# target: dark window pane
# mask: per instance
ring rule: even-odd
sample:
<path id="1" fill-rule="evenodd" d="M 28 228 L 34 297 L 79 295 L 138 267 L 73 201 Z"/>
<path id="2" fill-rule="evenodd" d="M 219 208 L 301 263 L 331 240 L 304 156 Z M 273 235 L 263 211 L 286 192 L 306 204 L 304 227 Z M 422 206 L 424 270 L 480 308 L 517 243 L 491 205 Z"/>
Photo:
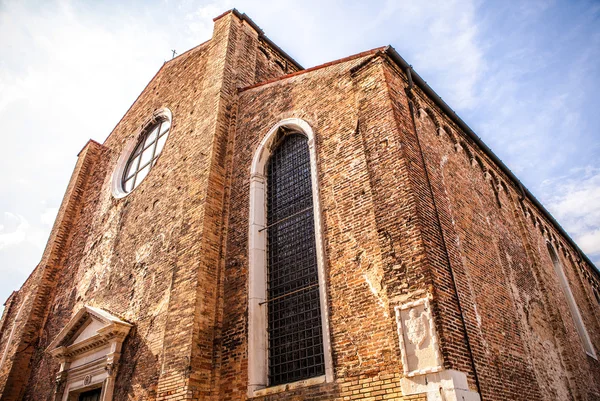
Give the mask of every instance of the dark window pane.
<path id="1" fill-rule="evenodd" d="M 269 386 L 287 383 L 322 375 L 325 373 L 324 362 L 315 237 L 309 151 L 306 137 L 298 133 L 285 136 L 271 156 L 267 168 L 267 177 L 268 273 Z"/>
<path id="2" fill-rule="evenodd" d="M 96 389 L 94 390 L 85 392 L 80 394 L 79 397 L 79 401 L 100 401 L 101 389 Z"/>

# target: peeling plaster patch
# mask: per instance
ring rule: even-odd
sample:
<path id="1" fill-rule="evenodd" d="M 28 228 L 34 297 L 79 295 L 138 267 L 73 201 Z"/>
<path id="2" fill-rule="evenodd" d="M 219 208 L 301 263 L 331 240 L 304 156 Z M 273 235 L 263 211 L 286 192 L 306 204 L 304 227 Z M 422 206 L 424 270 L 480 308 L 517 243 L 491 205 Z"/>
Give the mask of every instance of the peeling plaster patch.
<path id="1" fill-rule="evenodd" d="M 79 284 L 77 288 L 77 298 L 88 298 L 84 295 L 90 290 L 94 292 L 103 284 L 105 276 L 110 272 L 111 262 L 113 255 L 114 243 L 117 236 L 120 224 L 120 212 L 116 207 L 109 210 L 103 234 L 92 243 L 89 248 L 86 246 L 89 251 L 88 255 L 83 259 L 80 265 L 80 269 L 84 269 L 83 277 L 79 280 Z M 92 283 L 93 287 L 88 284 Z"/>
<path id="2" fill-rule="evenodd" d="M 443 168 L 447 163 L 448 161 L 448 157 L 447 155 L 443 155 L 441 159 L 440 166 L 441 167 Z"/>
<path id="3" fill-rule="evenodd" d="M 567 375 L 554 338 L 553 330 L 547 320 L 546 313 L 541 303 L 526 292 L 520 290 L 513 273 L 508 274 L 509 287 L 515 300 L 515 309 L 521 325 L 524 343 L 531 357 L 527 359 L 531 366 L 539 386 L 545 399 L 556 399 L 565 400 L 572 399 L 566 380 Z M 510 258 L 508 263 L 513 264 Z M 512 269 L 508 272 L 514 273 Z"/>
<path id="4" fill-rule="evenodd" d="M 477 309 L 477 305 L 475 303 L 473 304 L 473 308 L 476 318 L 479 328 L 482 324 L 482 320 L 480 315 Z"/>
<path id="5" fill-rule="evenodd" d="M 387 297 L 385 294 L 385 291 L 381 284 L 382 280 L 382 272 L 378 269 L 371 269 L 362 275 L 369 287 L 370 290 L 377 299 L 379 304 L 383 309 L 383 314 L 385 318 L 389 317 Z"/>
<path id="6" fill-rule="evenodd" d="M 135 253 L 135 259 L 136 263 L 138 263 L 142 262 L 148 258 L 152 253 L 152 251 L 153 243 L 146 243 L 137 249 Z"/>

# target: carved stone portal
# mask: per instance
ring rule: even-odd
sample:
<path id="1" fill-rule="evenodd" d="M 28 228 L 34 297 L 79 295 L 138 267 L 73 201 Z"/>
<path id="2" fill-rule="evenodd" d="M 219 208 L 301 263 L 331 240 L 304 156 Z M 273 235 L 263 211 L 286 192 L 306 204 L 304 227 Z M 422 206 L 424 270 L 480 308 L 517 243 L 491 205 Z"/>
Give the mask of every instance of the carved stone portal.
<path id="1" fill-rule="evenodd" d="M 60 369 L 56 377 L 55 401 L 70 401 L 78 399 L 80 393 L 95 389 L 101 389 L 100 401 L 111 401 L 122 343 L 132 327 L 131 324 L 103 310 L 86 305 L 80 309 L 61 331 L 48 347 L 48 352 L 60 361 Z"/>

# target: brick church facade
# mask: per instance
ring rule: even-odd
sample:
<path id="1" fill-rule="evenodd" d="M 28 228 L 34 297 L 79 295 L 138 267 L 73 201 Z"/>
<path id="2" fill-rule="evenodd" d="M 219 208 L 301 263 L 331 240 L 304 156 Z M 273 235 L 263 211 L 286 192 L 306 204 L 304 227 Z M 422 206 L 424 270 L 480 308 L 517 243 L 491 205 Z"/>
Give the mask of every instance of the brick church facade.
<path id="1" fill-rule="evenodd" d="M 389 45 L 305 70 L 266 37 L 248 17 L 234 10 L 215 18 L 212 39 L 164 64 L 102 145 L 90 140 L 80 153 L 42 259 L 21 288 L 8 298 L 0 325 L 0 400 L 462 400 L 600 400 L 600 273 L 537 200 L 469 128 Z"/>

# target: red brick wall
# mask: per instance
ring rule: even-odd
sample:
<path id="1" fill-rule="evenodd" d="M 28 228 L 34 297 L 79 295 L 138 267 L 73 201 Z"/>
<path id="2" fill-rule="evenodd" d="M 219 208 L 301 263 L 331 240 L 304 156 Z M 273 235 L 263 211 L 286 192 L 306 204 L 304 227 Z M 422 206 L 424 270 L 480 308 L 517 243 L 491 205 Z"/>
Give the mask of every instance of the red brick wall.
<path id="1" fill-rule="evenodd" d="M 443 234 L 443 242 L 454 275 L 481 388 L 483 399 L 586 399 L 599 392 L 598 362 L 584 353 L 563 294 L 559 286 L 545 243 L 546 239 L 557 239 L 565 251 L 570 248 L 548 222 L 543 222 L 545 235 L 529 223 L 519 202 L 519 191 L 470 140 L 419 91 L 415 89 L 415 105 L 417 110 L 415 142 L 419 142 Z M 597 274 L 588 273 L 585 281 L 569 260 L 563 258 L 562 263 L 596 350 L 600 346 L 598 308 L 594 306 L 590 280 L 597 282 Z M 400 87 L 407 88 L 407 82 L 400 82 L 391 75 L 399 102 L 408 105 L 407 99 Z M 592 272 L 591 266 L 581 266 L 582 271 Z M 452 331 L 449 321 L 444 338 Z M 436 291 L 444 287 L 436 283 Z"/>
<path id="2" fill-rule="evenodd" d="M 219 342 L 222 346 L 220 394 L 223 400 L 246 399 L 247 379 L 247 331 L 248 223 L 250 163 L 259 142 L 272 126 L 283 119 L 293 117 L 305 119 L 315 132 L 326 261 L 327 290 L 329 299 L 330 324 L 335 382 L 270 396 L 265 399 L 324 399 L 401 398 L 398 385 L 401 370 L 392 307 L 389 302 L 384 280 L 387 273 L 396 268 L 387 243 L 383 244 L 381 238 L 387 237 L 383 229 L 398 221 L 394 212 L 386 221 L 377 221 L 385 212 L 386 204 L 375 204 L 391 194 L 392 202 L 398 199 L 395 187 L 385 185 L 391 180 L 401 186 L 400 166 L 384 173 L 385 169 L 402 160 L 398 154 L 387 152 L 392 157 L 384 162 L 370 154 L 373 143 L 376 149 L 385 136 L 389 137 L 389 150 L 397 148 L 397 143 L 390 132 L 396 129 L 390 103 L 385 90 L 385 81 L 374 74 L 355 79 L 349 70 L 367 59 L 363 57 L 242 92 L 239 99 L 233 160 L 235 168 L 232 178 L 231 208 L 225 267 L 223 328 Z M 375 177 L 375 169 L 386 177 Z"/>

